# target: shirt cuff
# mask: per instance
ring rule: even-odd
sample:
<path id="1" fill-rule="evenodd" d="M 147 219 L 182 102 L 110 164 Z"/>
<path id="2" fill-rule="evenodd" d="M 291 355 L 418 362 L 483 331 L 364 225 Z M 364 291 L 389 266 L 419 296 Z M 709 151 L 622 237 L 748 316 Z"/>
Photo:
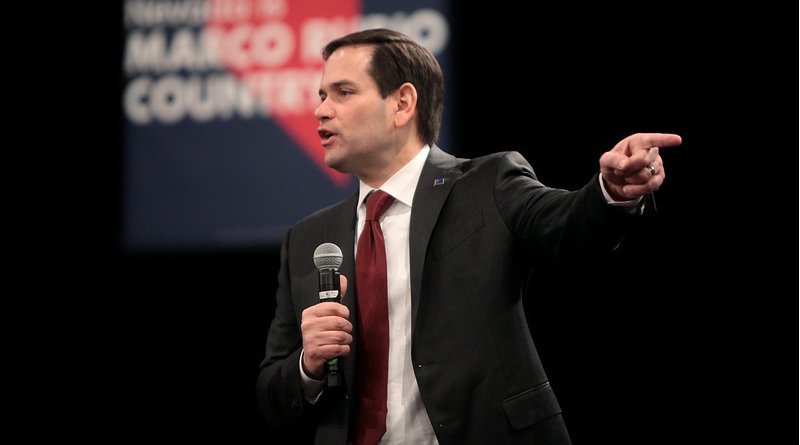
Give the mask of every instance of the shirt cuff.
<path id="1" fill-rule="evenodd" d="M 619 201 L 614 200 L 607 191 L 605 187 L 602 175 L 598 175 L 599 180 L 600 184 L 601 190 L 605 199 L 608 204 L 613 206 L 622 208 L 625 211 L 631 214 L 641 213 L 644 209 L 639 207 L 643 199 L 641 196 L 633 200 Z"/>
<path id="2" fill-rule="evenodd" d="M 304 351 L 301 351 L 299 365 L 300 375 L 301 373 L 302 386 L 304 397 L 311 405 L 316 404 L 322 394 L 324 387 L 324 381 L 320 380 L 316 380 L 310 377 L 304 372 L 302 363 L 303 359 Z"/>

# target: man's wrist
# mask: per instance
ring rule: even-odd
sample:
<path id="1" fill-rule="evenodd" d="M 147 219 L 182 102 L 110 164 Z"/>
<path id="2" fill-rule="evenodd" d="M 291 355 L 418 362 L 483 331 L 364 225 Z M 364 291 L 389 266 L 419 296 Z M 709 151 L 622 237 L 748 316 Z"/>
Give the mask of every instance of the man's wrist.
<path id="1" fill-rule="evenodd" d="M 324 387 L 324 380 L 317 380 L 308 375 L 304 369 L 303 360 L 304 351 L 300 352 L 299 367 L 301 376 L 302 386 L 304 397 L 309 403 L 314 404 L 317 402 L 323 391 Z"/>
<path id="2" fill-rule="evenodd" d="M 616 200 L 612 197 L 608 191 L 605 186 L 605 182 L 601 175 L 598 175 L 601 189 L 603 195 L 607 203 L 608 204 L 616 207 L 620 207 L 627 212 L 632 214 L 637 213 L 637 211 L 641 212 L 640 204 L 642 203 L 643 198 L 641 197 L 631 200 Z"/>

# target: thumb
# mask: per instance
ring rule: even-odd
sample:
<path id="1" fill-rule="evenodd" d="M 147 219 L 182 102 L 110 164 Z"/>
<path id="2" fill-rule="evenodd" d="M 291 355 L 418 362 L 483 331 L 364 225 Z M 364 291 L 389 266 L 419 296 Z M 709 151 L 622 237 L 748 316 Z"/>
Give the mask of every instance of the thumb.
<path id="1" fill-rule="evenodd" d="M 609 151 L 603 154 L 600 159 L 600 164 L 601 170 L 625 170 L 629 163 L 628 158 L 625 154 Z"/>
<path id="2" fill-rule="evenodd" d="M 346 293 L 347 287 L 347 280 L 346 276 L 342 275 L 340 275 L 340 288 L 341 298 L 343 298 Z"/>

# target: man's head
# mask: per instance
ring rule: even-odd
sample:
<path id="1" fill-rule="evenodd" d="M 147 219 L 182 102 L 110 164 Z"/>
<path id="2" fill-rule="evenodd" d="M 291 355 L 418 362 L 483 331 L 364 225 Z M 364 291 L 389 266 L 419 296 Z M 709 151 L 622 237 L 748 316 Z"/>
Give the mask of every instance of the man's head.
<path id="1" fill-rule="evenodd" d="M 350 34 L 329 42 L 323 50 L 323 59 L 327 61 L 332 53 L 345 46 L 369 45 L 373 47 L 372 61 L 368 71 L 377 84 L 382 98 L 398 89 L 404 82 L 409 82 L 416 88 L 419 99 L 417 106 L 418 114 L 418 131 L 423 142 L 432 146 L 438 138 L 444 106 L 444 79 L 440 65 L 431 52 L 414 41 L 406 35 L 389 29 L 371 29 Z"/>
<path id="2" fill-rule="evenodd" d="M 353 173 L 367 182 L 384 180 L 407 162 L 416 154 L 423 144 L 433 145 L 437 139 L 443 111 L 444 82 L 441 69 L 432 54 L 403 34 L 384 29 L 377 29 L 353 33 L 330 42 L 323 50 L 323 57 L 326 61 L 319 91 L 322 102 L 314 112 L 320 123 L 318 130 L 325 152 L 325 160 L 328 165 L 341 171 Z"/>

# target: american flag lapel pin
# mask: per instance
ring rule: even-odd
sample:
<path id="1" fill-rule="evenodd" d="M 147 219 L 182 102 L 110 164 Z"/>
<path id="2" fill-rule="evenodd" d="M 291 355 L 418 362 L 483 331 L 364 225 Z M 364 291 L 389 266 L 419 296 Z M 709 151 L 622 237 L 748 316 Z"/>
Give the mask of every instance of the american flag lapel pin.
<path id="1" fill-rule="evenodd" d="M 434 188 L 436 186 L 443 185 L 445 182 L 445 178 L 436 178 L 435 180 L 434 178 L 433 184 Z"/>

